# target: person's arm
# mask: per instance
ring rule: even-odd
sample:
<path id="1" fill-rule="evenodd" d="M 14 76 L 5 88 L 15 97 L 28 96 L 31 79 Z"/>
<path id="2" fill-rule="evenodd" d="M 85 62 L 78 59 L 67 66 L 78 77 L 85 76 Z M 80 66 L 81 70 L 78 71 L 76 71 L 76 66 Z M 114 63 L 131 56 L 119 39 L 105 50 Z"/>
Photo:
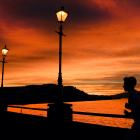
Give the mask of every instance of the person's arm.
<path id="1" fill-rule="evenodd" d="M 125 103 L 125 108 L 127 109 L 131 109 L 130 104 L 131 103 Z"/>
<path id="2" fill-rule="evenodd" d="M 125 103 L 125 108 L 128 109 L 132 110 L 133 109 L 133 105 L 130 103 Z"/>
<path id="3" fill-rule="evenodd" d="M 126 109 L 124 111 L 125 116 L 130 117 L 132 118 L 133 116 L 133 112 L 132 114 L 133 109 L 132 104 L 128 103 L 125 103 L 125 107 Z"/>
<path id="4" fill-rule="evenodd" d="M 124 112 L 124 114 L 126 117 L 133 118 L 133 114 L 132 111 L 129 111 L 125 109 Z"/>

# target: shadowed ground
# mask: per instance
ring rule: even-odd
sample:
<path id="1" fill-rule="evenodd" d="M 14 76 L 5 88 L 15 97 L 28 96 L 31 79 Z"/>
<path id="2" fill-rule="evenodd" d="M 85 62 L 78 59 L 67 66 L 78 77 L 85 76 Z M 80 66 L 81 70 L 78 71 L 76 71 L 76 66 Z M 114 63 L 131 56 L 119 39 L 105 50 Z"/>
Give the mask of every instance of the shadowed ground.
<path id="1" fill-rule="evenodd" d="M 0 120 L 0 124 L 1 138 L 4 139 L 28 139 L 32 138 L 33 139 L 37 138 L 41 140 L 50 139 L 48 140 L 59 139 L 83 139 L 83 138 L 87 140 L 91 139 L 96 140 L 102 140 L 104 139 L 109 140 L 116 139 L 120 140 L 124 140 L 128 134 L 130 130 L 128 129 L 113 127 L 104 126 L 98 125 L 88 124 L 84 123 L 74 122 L 62 124 L 52 124 L 47 121 L 47 118 L 43 117 L 27 115 L 20 114 L 7 112 L 8 113 L 2 114 L 0 115 L 1 119 Z"/>

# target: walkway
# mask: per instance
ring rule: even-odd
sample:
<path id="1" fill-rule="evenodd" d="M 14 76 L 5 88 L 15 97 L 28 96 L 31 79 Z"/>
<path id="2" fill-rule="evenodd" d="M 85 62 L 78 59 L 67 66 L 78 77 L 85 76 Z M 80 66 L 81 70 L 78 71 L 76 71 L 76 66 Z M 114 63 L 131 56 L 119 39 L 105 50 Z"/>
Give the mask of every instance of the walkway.
<path id="1" fill-rule="evenodd" d="M 73 122 L 65 124 L 49 124 L 49 123 L 45 117 L 27 115 L 7 112 L 6 114 L 0 115 L 1 116 L 0 123 L 1 137 L 4 136 L 4 140 L 9 139 L 9 135 L 11 139 L 19 139 L 17 140 L 23 139 L 27 140 L 31 138 L 34 139 L 39 138 L 39 140 L 48 140 L 59 139 L 59 140 L 63 139 L 67 140 L 68 139 L 77 139 L 78 137 L 78 140 L 85 138 L 85 140 L 102 140 L 104 139 L 109 140 L 116 139 L 120 140 L 124 140 L 124 139 L 130 130 L 128 129 L 111 127 L 98 125 L 87 124 L 85 123 Z"/>

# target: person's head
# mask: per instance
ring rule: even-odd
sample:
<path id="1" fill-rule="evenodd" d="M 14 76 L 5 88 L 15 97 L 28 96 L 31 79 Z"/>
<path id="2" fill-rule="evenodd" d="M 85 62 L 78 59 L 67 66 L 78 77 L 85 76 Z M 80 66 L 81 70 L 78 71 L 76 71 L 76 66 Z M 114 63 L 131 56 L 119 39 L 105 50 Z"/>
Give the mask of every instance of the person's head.
<path id="1" fill-rule="evenodd" d="M 134 90 L 137 83 L 137 81 L 135 77 L 124 77 L 123 81 L 124 79 L 124 83 L 123 87 L 125 91 L 133 91 Z"/>

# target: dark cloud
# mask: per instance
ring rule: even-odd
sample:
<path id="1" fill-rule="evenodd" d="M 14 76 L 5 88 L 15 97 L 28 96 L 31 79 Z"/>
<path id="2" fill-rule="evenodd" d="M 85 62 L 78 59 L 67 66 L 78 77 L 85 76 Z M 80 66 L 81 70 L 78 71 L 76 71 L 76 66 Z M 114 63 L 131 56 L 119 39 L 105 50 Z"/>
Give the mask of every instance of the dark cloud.
<path id="1" fill-rule="evenodd" d="M 6 15 L 7 13 L 8 18 L 12 20 L 21 20 L 30 24 L 33 26 L 38 25 L 38 26 L 42 26 L 42 24 L 46 24 L 51 23 L 51 25 L 55 23 L 56 19 L 56 14 L 55 16 L 56 8 L 57 10 L 60 6 L 59 1 L 40 0 L 18 0 L 13 2 L 12 0 L 4 0 L 6 1 L 1 1 L 1 5 Z M 72 22 L 78 22 L 82 23 L 90 21 L 91 22 L 98 22 L 104 20 L 108 20 L 110 17 L 110 13 L 107 11 L 99 8 L 97 4 L 93 3 L 95 4 L 92 3 L 92 7 L 88 7 L 90 6 L 84 3 L 86 2 L 78 1 L 71 1 L 63 2 L 64 5 L 69 12 L 69 21 Z"/>
<path id="2" fill-rule="evenodd" d="M 43 51 L 38 51 L 37 54 L 33 54 L 31 55 L 18 57 L 18 58 L 19 59 L 15 58 L 14 54 L 12 57 L 11 55 L 10 62 L 13 63 L 18 63 L 16 62 L 20 63 L 18 62 L 23 63 L 33 63 L 41 61 L 45 60 L 43 61 L 56 62 L 57 63 L 58 56 L 58 52 L 57 51 L 49 50 L 41 50 Z"/>
<path id="3" fill-rule="evenodd" d="M 120 2 L 120 0 L 118 0 L 119 3 L 124 4 L 128 6 L 129 4 L 132 8 L 132 6 L 139 7 L 140 5 L 140 0 L 128 0 L 124 1 L 126 0 Z"/>
<path id="4" fill-rule="evenodd" d="M 105 92 L 106 88 L 107 90 L 106 92 L 110 91 L 111 89 L 115 91 L 117 94 L 117 90 L 122 90 L 123 92 L 123 78 L 125 77 L 132 76 L 136 77 L 137 81 L 138 81 L 136 89 L 137 87 L 140 91 L 140 76 L 139 71 L 133 71 L 127 70 L 125 71 L 120 71 L 116 73 L 115 73 L 112 75 L 99 78 L 93 78 L 95 77 L 88 78 L 74 79 L 75 82 L 72 83 L 75 85 L 89 85 L 95 87 L 95 88 Z"/>
<path id="5" fill-rule="evenodd" d="M 115 83 L 117 84 L 118 82 L 118 84 L 123 83 L 123 78 L 125 77 L 132 76 L 136 77 L 139 82 L 140 80 L 140 76 L 139 71 L 135 70 L 135 71 L 130 70 L 127 70 L 123 71 L 118 71 L 117 73 L 113 73 L 115 74 L 108 76 L 100 78 L 102 79 L 97 79 L 103 81 L 108 81 L 110 84 L 110 82 Z"/>
<path id="6" fill-rule="evenodd" d="M 111 83 L 114 84 L 119 84 L 120 82 L 120 77 L 119 76 L 117 77 L 116 75 L 114 76 L 110 77 L 112 76 L 108 77 L 108 76 L 100 78 L 92 78 L 94 77 L 89 78 L 85 78 L 81 79 L 83 78 L 79 79 L 75 79 L 76 82 L 77 80 L 80 84 L 87 85 L 100 85 L 98 84 L 106 85 Z"/>
<path id="7" fill-rule="evenodd" d="M 71 6 L 70 8 L 71 14 L 69 14 L 73 17 L 71 17 L 72 21 L 83 22 L 81 23 L 88 22 L 92 22 L 94 23 L 106 20 L 109 20 L 111 18 L 111 14 L 106 10 L 100 9 L 98 5 L 94 4 L 93 3 L 92 7 L 86 6 L 82 4 L 78 4 L 77 2 L 77 5 L 75 7 Z"/>
<path id="8" fill-rule="evenodd" d="M 116 0 L 116 2 L 117 6 L 121 8 L 122 10 L 123 8 L 124 13 L 130 15 L 133 13 L 136 15 L 139 15 L 140 13 L 140 0 Z"/>
<path id="9" fill-rule="evenodd" d="M 80 58 L 81 59 L 80 55 L 81 57 L 82 55 L 83 60 L 85 58 L 96 58 L 98 59 L 103 58 L 101 59 L 108 58 L 126 58 L 139 57 L 140 53 L 140 48 L 136 47 L 128 48 L 126 47 L 125 49 L 121 50 L 122 49 L 118 50 L 117 51 L 117 47 L 116 49 L 111 46 L 110 48 L 106 47 L 107 48 L 103 47 L 104 48 L 99 47 L 95 47 L 95 50 L 94 47 L 86 48 L 85 49 L 83 48 L 82 47 L 83 51 L 81 51 L 81 48 L 76 48 L 76 50 L 77 52 L 71 54 L 71 52 L 67 53 L 64 53 L 64 57 L 66 58 L 68 57 L 70 59 L 75 57 L 76 59 Z M 136 61 L 132 63 L 134 63 L 135 64 L 139 62 Z M 129 62 L 132 61 L 128 59 Z"/>

